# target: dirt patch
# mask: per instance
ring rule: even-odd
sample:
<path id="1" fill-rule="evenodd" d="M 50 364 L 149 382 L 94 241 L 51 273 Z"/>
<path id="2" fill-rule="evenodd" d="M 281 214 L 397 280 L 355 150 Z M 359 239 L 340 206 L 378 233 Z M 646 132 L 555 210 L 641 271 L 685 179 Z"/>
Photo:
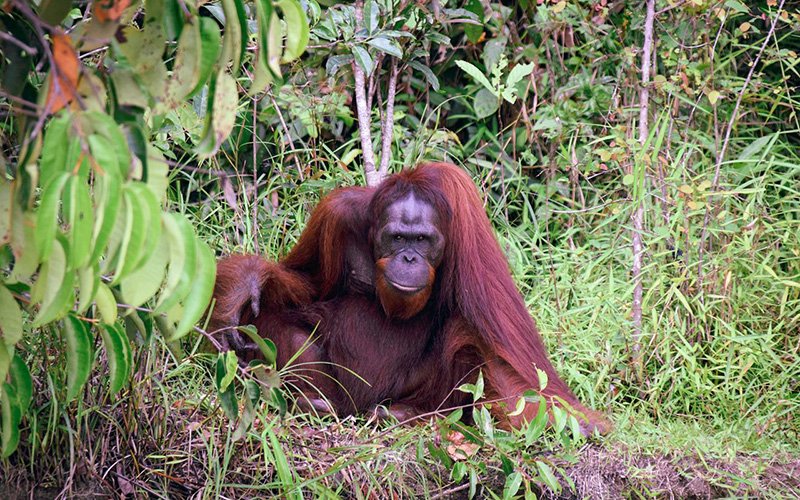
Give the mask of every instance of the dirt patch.
<path id="1" fill-rule="evenodd" d="M 675 498 L 693 498 L 704 499 L 737 496 L 770 496 L 779 497 L 800 495 L 800 459 L 793 457 L 776 458 L 770 462 L 765 462 L 763 458 L 741 455 L 730 461 L 701 457 L 695 454 L 678 457 L 673 454 L 651 455 L 636 454 L 622 448 L 608 449 L 598 446 L 589 446 L 582 449 L 575 464 L 563 463 L 563 469 L 575 486 L 574 491 L 566 491 L 559 495 L 549 495 L 553 498 L 579 498 L 610 499 L 642 495 Z"/>

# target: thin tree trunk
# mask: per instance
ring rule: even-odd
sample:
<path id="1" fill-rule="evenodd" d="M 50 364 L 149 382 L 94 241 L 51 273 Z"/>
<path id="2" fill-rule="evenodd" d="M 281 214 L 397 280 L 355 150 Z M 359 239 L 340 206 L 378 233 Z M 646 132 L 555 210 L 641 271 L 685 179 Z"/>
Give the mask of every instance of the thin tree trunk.
<path id="1" fill-rule="evenodd" d="M 391 147 L 393 136 L 394 110 L 394 104 L 396 92 L 396 86 L 400 65 L 396 58 L 392 58 L 390 74 L 390 78 L 388 83 L 387 96 L 381 129 L 381 136 L 382 144 L 380 164 L 378 175 L 381 182 L 388 174 L 388 169 L 391 156 Z"/>
<path id="2" fill-rule="evenodd" d="M 635 181 L 639 183 L 639 199 L 634 200 L 637 205 L 632 216 L 632 249 L 633 253 L 632 274 L 634 285 L 632 311 L 633 343 L 633 360 L 637 375 L 640 379 L 643 371 L 642 352 L 642 309 L 643 287 L 641 272 L 644 247 L 642 242 L 644 211 L 643 200 L 645 184 L 645 174 Z M 650 73 L 652 62 L 653 31 L 655 14 L 655 0 L 646 0 L 646 14 L 644 30 L 644 41 L 641 59 L 641 79 L 639 95 L 640 110 L 639 125 L 639 144 L 644 145 L 649 134 L 649 95 Z"/>
<path id="3" fill-rule="evenodd" d="M 358 63 L 354 60 L 353 65 L 355 85 L 355 93 L 357 114 L 362 150 L 362 154 L 366 178 L 368 186 L 376 186 L 382 180 L 375 166 L 375 158 L 372 145 L 371 132 L 371 110 L 367 103 L 367 95 L 365 75 L 363 70 Z M 356 25 L 357 30 L 363 26 L 363 0 L 358 0 L 355 5 Z"/>

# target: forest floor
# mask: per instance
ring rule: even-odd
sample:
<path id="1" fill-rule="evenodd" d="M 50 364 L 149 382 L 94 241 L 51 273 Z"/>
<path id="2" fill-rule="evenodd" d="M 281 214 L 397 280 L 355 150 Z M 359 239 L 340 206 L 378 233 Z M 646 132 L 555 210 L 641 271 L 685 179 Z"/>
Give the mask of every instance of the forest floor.
<path id="1" fill-rule="evenodd" d="M 131 433 L 98 434 L 78 444 L 73 464 L 58 463 L 42 456 L 36 468 L 10 462 L 0 466 L 0 498 L 107 498 L 111 497 L 192 498 L 285 498 L 289 487 L 304 492 L 304 498 L 320 498 L 320 491 L 333 492 L 333 498 L 469 498 L 470 480 L 452 481 L 452 467 L 430 457 L 417 444 L 440 440 L 438 425 L 387 427 L 357 419 L 318 420 L 290 417 L 274 427 L 291 481 L 281 476 L 281 461 L 276 459 L 274 443 L 255 437 L 265 429 L 254 429 L 249 438 L 233 442 L 224 422 L 209 414 L 202 418 L 196 412 L 170 411 L 164 421 L 160 442 L 144 432 L 146 424 Z M 689 447 L 681 452 L 665 439 L 663 451 L 655 451 L 651 442 L 632 443 L 626 429 L 618 439 L 613 435 L 583 444 L 578 448 L 535 451 L 552 465 L 562 489 L 557 492 L 544 487 L 536 492 L 540 498 L 716 498 L 743 497 L 772 498 L 800 498 L 800 454 L 789 451 L 731 450 L 730 456 Z M 506 478 L 497 454 L 487 447 L 477 450 L 469 460 L 486 465 L 478 480 L 474 498 L 492 498 L 502 492 Z M 535 477 L 535 467 L 520 464 L 519 469 Z"/>

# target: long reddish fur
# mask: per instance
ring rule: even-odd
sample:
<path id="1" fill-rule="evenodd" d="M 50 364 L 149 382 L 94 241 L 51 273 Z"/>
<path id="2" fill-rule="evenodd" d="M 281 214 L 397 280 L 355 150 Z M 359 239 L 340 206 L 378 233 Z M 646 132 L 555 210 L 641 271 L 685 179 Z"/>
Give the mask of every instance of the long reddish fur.
<path id="1" fill-rule="evenodd" d="M 256 310 L 267 308 L 286 309 L 336 297 L 344 287 L 347 255 L 345 241 L 357 245 L 365 255 L 372 255 L 369 233 L 371 224 L 383 210 L 410 190 L 432 204 L 441 216 L 446 243 L 442 264 L 437 271 L 439 287 L 436 307 L 453 320 L 443 333 L 445 349 L 443 363 L 458 363 L 462 352 L 479 352 L 487 384 L 487 397 L 503 400 L 513 407 L 524 391 L 538 388 L 537 368 L 548 374 L 548 384 L 541 392 L 545 397 L 585 418 L 584 430 L 606 432 L 611 426 L 601 414 L 584 407 L 558 375 L 548 357 L 544 344 L 509 271 L 506 259 L 495 237 L 478 192 L 471 178 L 456 166 L 446 163 L 426 163 L 388 178 L 379 188 L 340 188 L 321 200 L 294 249 L 278 265 L 254 256 L 232 256 L 220 261 L 215 295 L 217 302 L 212 318 L 213 325 L 230 325 L 233 320 L 243 325 L 249 318 L 264 333 L 269 321 L 246 306 L 255 286 L 263 292 Z M 529 404 L 520 415 L 508 418 L 503 410 L 496 411 L 497 416 L 516 426 L 536 415 L 537 405 Z M 242 279 L 246 275 L 251 276 L 254 265 L 258 279 Z"/>

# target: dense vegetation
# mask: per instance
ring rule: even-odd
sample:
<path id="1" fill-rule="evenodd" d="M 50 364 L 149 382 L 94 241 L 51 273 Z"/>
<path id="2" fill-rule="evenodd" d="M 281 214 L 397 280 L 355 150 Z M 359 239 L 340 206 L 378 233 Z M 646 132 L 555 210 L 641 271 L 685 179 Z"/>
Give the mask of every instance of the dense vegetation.
<path id="1" fill-rule="evenodd" d="M 4 172 L 0 185 L 0 493 L 37 488 L 53 494 L 108 493 L 165 496 L 370 496 L 661 495 L 696 496 L 800 494 L 800 119 L 800 11 L 794 2 L 723 0 L 526 0 L 517 2 L 372 0 L 341 4 L 311 0 L 99 0 L 93 1 L 5 0 L 0 11 L 0 142 Z M 519 286 L 563 376 L 588 405 L 607 411 L 617 426 L 613 434 L 584 447 L 563 417 L 545 431 L 542 420 L 513 434 L 496 428 L 477 408 L 474 427 L 452 417 L 411 428 L 374 420 L 307 415 L 294 408 L 287 384 L 300 368 L 274 369 L 270 344 L 262 344 L 267 362 L 241 369 L 234 355 L 215 353 L 202 327 L 214 277 L 214 255 L 246 250 L 278 258 L 292 247 L 318 198 L 336 186 L 362 184 L 429 158 L 461 164 L 475 178 Z"/>

